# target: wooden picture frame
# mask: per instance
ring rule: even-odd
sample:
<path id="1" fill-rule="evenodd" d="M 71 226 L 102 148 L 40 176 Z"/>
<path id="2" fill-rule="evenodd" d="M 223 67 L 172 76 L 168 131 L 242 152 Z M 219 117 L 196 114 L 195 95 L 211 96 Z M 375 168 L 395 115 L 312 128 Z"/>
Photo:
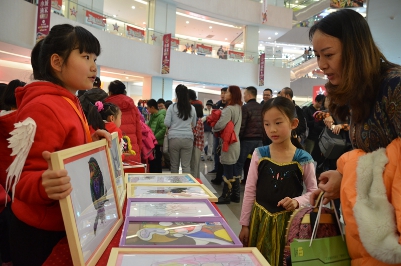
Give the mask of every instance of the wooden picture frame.
<path id="1" fill-rule="evenodd" d="M 222 217 L 213 205 L 212 205 L 208 199 L 188 199 L 184 200 L 170 199 L 135 198 L 131 198 L 127 200 L 126 217 Z"/>
<path id="2" fill-rule="evenodd" d="M 203 184 L 147 184 L 127 183 L 127 198 L 164 198 L 187 199 L 206 198 L 212 202 L 217 202 L 218 198 Z"/>
<path id="3" fill-rule="evenodd" d="M 119 201 L 120 208 L 122 209 L 124 203 L 126 198 L 126 182 L 125 180 L 122 159 L 122 153 L 120 141 L 121 141 L 118 136 L 118 132 L 114 132 L 111 134 L 112 136 L 110 151 L 110 159 L 113 171 L 113 174 L 116 181 L 117 192 Z"/>
<path id="4" fill-rule="evenodd" d="M 238 238 L 226 222 L 222 217 L 157 217 L 126 217 L 120 241 L 120 247 L 141 248 L 151 247 L 170 248 L 183 248 L 187 247 L 208 248 L 234 248 L 243 246 Z"/>
<path id="5" fill-rule="evenodd" d="M 70 195 L 59 201 L 73 263 L 75 265 L 86 265 L 90 266 L 95 265 L 123 222 L 123 218 L 118 199 L 116 185 L 112 170 L 107 140 L 103 139 L 98 141 L 59 151 L 51 154 L 51 162 L 53 170 L 66 169 L 71 179 L 71 184 L 73 189 Z"/>
<path id="6" fill-rule="evenodd" d="M 156 173 L 158 174 L 152 173 L 144 174 L 130 173 L 126 173 L 125 175 L 125 179 L 126 183 L 147 184 L 200 184 L 193 176 L 189 174 L 163 173 Z"/>
<path id="7" fill-rule="evenodd" d="M 174 249 L 152 248 L 113 248 L 111 251 L 107 266 L 120 266 L 143 265 L 150 265 L 154 266 L 171 264 L 172 265 L 185 265 L 185 264 L 197 266 L 205 265 L 203 263 L 215 263 L 221 265 L 271 266 L 256 247 L 246 247 L 244 248 L 180 248 Z"/>

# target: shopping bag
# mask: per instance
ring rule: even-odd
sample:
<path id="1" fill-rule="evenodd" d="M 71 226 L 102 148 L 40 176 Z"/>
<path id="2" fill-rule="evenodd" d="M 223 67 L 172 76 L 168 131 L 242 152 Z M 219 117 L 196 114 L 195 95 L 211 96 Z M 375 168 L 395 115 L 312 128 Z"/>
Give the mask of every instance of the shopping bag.
<path id="1" fill-rule="evenodd" d="M 314 239 L 310 247 L 310 240 L 300 239 L 296 239 L 290 244 L 292 265 L 301 266 L 303 265 L 308 266 L 318 266 L 323 265 L 340 266 L 344 266 L 351 265 L 351 261 L 348 252 L 345 240 L 340 236 L 335 236 L 333 237 L 329 237 Z"/>

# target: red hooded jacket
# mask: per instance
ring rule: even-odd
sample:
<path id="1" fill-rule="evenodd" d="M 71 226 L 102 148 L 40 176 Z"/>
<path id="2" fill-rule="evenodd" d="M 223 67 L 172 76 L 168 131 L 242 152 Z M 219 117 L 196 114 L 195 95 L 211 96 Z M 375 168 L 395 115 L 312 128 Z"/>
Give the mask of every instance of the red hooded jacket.
<path id="1" fill-rule="evenodd" d="M 136 155 L 126 156 L 126 159 L 133 160 L 131 161 L 141 162 L 142 137 L 141 127 L 140 120 L 140 115 L 138 110 L 132 98 L 122 94 L 112 95 L 105 99 L 105 102 L 113 103 L 119 107 L 122 112 L 122 122 L 120 128 L 123 134 L 128 136 L 131 142 L 132 148 L 136 153 Z"/>
<path id="2" fill-rule="evenodd" d="M 224 129 L 217 134 L 221 135 L 219 137 L 223 139 L 223 145 L 222 150 L 226 152 L 228 151 L 230 144 L 234 143 L 238 141 L 236 135 L 234 131 L 234 123 L 231 121 L 229 121 Z M 216 110 L 212 110 L 211 114 L 207 117 L 207 122 L 212 128 L 216 124 L 219 119 L 221 115 L 221 110 L 219 109 L 214 109 Z"/>

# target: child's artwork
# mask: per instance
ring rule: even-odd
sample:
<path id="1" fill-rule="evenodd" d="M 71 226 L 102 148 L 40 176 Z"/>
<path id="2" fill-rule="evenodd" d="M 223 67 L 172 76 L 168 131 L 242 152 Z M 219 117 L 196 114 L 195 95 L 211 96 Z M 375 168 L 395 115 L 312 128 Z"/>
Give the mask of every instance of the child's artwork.
<path id="1" fill-rule="evenodd" d="M 100 252 L 99 257 L 103 251 L 100 251 L 107 246 L 107 241 L 112 238 L 122 222 L 121 210 L 118 204 L 118 199 L 116 193 L 116 186 L 110 166 L 111 164 L 106 141 L 104 140 L 79 146 L 74 148 L 52 153 L 51 158 L 52 165 L 54 170 L 61 169 L 66 169 L 71 178 L 71 182 L 73 189 L 71 193 L 67 198 L 60 200 L 60 204 L 72 256 L 75 264 L 81 264 L 90 265 L 96 263 L 96 253 Z"/>
<path id="2" fill-rule="evenodd" d="M 126 266 L 136 265 L 159 266 L 269 266 L 269 264 L 257 249 L 258 248 L 237 248 L 233 249 L 227 248 L 218 248 L 210 249 L 206 248 L 202 249 L 189 248 L 183 249 L 178 248 L 173 250 L 169 250 L 158 248 L 146 249 L 148 248 L 140 249 L 113 248 L 110 254 L 109 260 L 107 265 Z"/>
<path id="3" fill-rule="evenodd" d="M 111 159 L 114 176 L 116 183 L 119 202 L 121 208 L 123 206 L 126 194 L 126 188 L 125 183 L 122 163 L 121 146 L 119 143 L 118 134 L 119 133 L 116 132 L 112 133 L 112 138 L 110 150 Z"/>
<path id="4" fill-rule="evenodd" d="M 184 185 L 186 184 L 174 185 L 164 185 L 166 186 L 158 185 L 148 185 L 142 184 L 128 183 L 128 198 L 168 198 L 185 199 L 206 198 L 213 202 L 217 202 L 217 197 L 209 190 L 203 185 L 199 184 L 192 184 Z"/>
<path id="5" fill-rule="evenodd" d="M 132 199 L 128 199 L 126 216 L 139 217 L 151 217 L 156 216 L 165 217 L 169 216 L 176 217 L 220 217 L 217 211 L 210 202 L 206 199 L 181 200 L 169 199 L 134 199 L 130 198 Z"/>
<path id="6" fill-rule="evenodd" d="M 171 247 L 186 247 L 190 246 L 203 247 L 242 247 L 241 243 L 224 220 L 221 218 L 200 218 L 196 219 L 192 218 L 152 218 L 143 219 L 128 217 L 125 222 L 123 232 L 121 239 L 120 246 L 129 247 L 144 247 L 148 246 Z"/>
<path id="7" fill-rule="evenodd" d="M 128 183 L 195 183 L 193 184 L 198 183 L 193 177 L 187 174 L 181 174 L 183 175 L 175 174 L 164 175 L 162 174 L 127 174 L 127 177 Z"/>

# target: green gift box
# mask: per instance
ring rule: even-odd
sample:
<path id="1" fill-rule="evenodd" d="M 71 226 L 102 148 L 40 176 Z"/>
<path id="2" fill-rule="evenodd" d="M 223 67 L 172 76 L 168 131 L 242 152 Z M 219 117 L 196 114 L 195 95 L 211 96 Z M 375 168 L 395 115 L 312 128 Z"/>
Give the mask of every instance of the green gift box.
<path id="1" fill-rule="evenodd" d="M 290 244 L 291 254 L 291 260 L 293 265 L 299 266 L 303 265 L 308 266 L 318 266 L 322 265 L 341 266 L 346 266 L 351 265 L 350 258 L 347 248 L 345 240 L 343 240 L 342 236 L 336 236 L 332 237 L 319 238 L 314 239 L 310 247 L 310 239 L 296 239 Z"/>

